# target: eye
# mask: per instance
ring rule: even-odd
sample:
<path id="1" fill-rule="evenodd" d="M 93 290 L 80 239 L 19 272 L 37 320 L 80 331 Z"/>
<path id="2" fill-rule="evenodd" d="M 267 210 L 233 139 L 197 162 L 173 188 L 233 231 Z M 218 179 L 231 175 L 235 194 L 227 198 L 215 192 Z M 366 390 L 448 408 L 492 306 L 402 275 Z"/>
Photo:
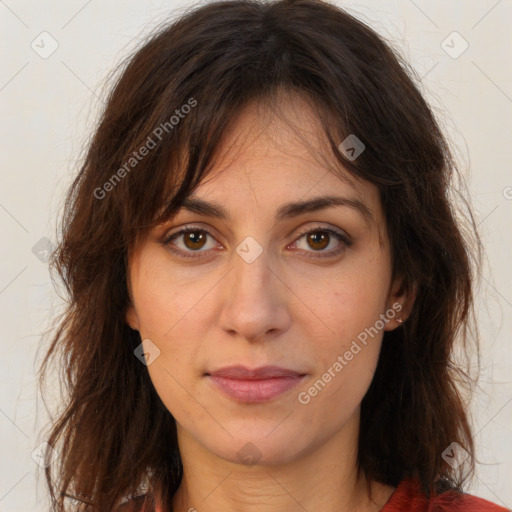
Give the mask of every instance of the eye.
<path id="1" fill-rule="evenodd" d="M 200 254 L 193 254 L 195 253 L 208 252 L 212 249 L 205 250 L 201 250 L 206 244 L 207 237 L 214 238 L 208 230 L 194 226 L 187 226 L 177 232 L 169 235 L 161 243 L 172 252 L 186 258 L 195 258 L 200 257 Z M 183 247 L 176 249 L 176 245 L 173 241 L 177 239 L 181 239 Z"/>
<path id="2" fill-rule="evenodd" d="M 303 231 L 292 245 L 299 245 L 300 240 L 304 239 L 307 247 L 313 248 L 313 251 L 299 247 L 299 249 L 313 254 L 306 257 L 325 257 L 337 255 L 352 244 L 350 237 L 343 232 L 321 226 L 317 226 Z M 162 241 L 162 245 L 172 252 L 181 257 L 190 258 L 196 258 L 201 257 L 201 253 L 208 253 L 220 244 L 212 243 L 209 249 L 203 250 L 207 245 L 208 236 L 214 239 L 212 234 L 206 229 L 195 226 L 186 226 L 178 231 L 169 235 Z M 323 250 L 330 245 L 333 240 L 338 242 L 333 249 L 327 251 Z M 176 243 L 177 239 L 181 244 Z"/>
<path id="3" fill-rule="evenodd" d="M 328 257 L 337 255 L 352 244 L 350 237 L 344 233 L 333 229 L 320 226 L 315 226 L 317 227 L 307 229 L 301 233 L 294 245 L 300 245 L 299 240 L 304 239 L 305 252 L 312 253 L 307 255 L 307 257 Z M 333 239 L 338 242 L 333 249 L 325 251 L 324 249 L 333 243 Z M 308 250 L 307 247 L 313 248 L 313 251 Z"/>

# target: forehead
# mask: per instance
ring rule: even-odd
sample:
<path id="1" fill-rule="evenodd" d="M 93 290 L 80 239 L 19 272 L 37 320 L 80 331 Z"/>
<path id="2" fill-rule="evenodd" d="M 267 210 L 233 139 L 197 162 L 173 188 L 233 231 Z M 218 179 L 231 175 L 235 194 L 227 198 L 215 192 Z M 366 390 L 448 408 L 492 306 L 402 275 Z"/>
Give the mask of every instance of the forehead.
<path id="1" fill-rule="evenodd" d="M 246 204 L 256 196 L 260 209 L 274 209 L 277 221 L 305 212 L 329 206 L 343 205 L 356 209 L 369 225 L 375 220 L 376 208 L 380 202 L 377 188 L 372 184 L 354 176 L 341 166 L 332 153 L 318 116 L 308 102 L 300 96 L 286 96 L 277 103 L 270 105 L 266 102 L 253 102 L 241 111 L 229 126 L 217 150 L 212 168 L 193 193 L 182 205 L 189 210 L 229 220 L 231 205 Z"/>
<path id="2" fill-rule="evenodd" d="M 255 100 L 246 105 L 230 122 L 216 151 L 217 167 L 221 167 L 237 157 L 239 166 L 249 159 L 253 165 L 255 161 L 271 160 L 282 167 L 292 160 L 295 167 L 298 161 L 322 163 L 327 166 L 335 164 L 327 139 L 323 133 L 323 128 L 318 113 L 307 98 L 299 94 L 281 92 L 272 98 Z M 347 183 L 352 184 L 349 174 L 345 172 Z"/>
<path id="3" fill-rule="evenodd" d="M 216 218 L 226 221 L 229 225 L 260 219 L 272 226 L 283 220 L 338 204 L 349 207 L 337 212 L 356 212 L 363 221 L 368 232 L 375 232 L 382 248 L 386 247 L 387 229 L 380 198 L 380 192 L 375 185 L 348 172 L 333 154 L 318 114 L 303 96 L 286 95 L 279 102 L 255 101 L 245 106 L 226 128 L 211 160 L 199 183 L 185 199 L 180 201 L 180 206 L 164 213 L 172 201 L 172 192 L 159 211 L 159 225 L 181 216 L 187 211 L 211 218 Z"/>

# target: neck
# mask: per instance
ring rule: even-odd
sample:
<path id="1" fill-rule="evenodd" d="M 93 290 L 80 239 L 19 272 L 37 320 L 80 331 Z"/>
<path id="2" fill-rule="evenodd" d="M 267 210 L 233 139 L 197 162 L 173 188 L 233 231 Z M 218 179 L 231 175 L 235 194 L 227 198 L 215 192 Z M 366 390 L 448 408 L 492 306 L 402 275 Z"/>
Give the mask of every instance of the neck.
<path id="1" fill-rule="evenodd" d="M 178 436 L 183 466 L 183 478 L 173 498 L 172 512 L 276 512 L 288 511 L 329 512 L 376 512 L 380 510 L 393 492 L 393 488 L 372 481 L 371 497 L 367 494 L 367 480 L 357 472 L 357 450 L 358 418 L 319 446 L 310 448 L 309 452 L 283 464 L 267 465 L 245 465 L 220 458 L 200 445 L 183 430 L 178 427 Z"/>

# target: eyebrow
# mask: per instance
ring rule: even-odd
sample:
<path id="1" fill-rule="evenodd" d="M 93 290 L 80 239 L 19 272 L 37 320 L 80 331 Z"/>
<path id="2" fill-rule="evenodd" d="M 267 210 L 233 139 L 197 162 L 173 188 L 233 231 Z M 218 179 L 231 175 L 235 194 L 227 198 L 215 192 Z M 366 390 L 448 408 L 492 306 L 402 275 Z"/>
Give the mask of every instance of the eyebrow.
<path id="1" fill-rule="evenodd" d="M 285 203 L 277 210 L 276 217 L 276 222 L 299 216 L 303 214 L 337 206 L 342 206 L 349 207 L 357 211 L 363 218 L 368 225 L 374 220 L 370 208 L 364 203 L 356 198 L 351 198 L 336 196 L 321 196 L 309 200 Z M 181 208 L 185 209 L 191 212 L 206 216 L 227 220 L 231 219 L 229 212 L 220 204 L 215 202 L 211 202 L 192 196 L 190 196 L 183 201 Z"/>

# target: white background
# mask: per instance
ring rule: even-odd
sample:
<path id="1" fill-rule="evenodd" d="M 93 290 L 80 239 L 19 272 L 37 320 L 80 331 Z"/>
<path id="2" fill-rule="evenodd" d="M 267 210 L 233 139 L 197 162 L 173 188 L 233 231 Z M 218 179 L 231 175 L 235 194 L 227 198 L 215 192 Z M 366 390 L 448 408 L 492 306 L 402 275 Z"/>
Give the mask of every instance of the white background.
<path id="1" fill-rule="evenodd" d="M 46 1 L 0 0 L 0 24 L 2 60 L 0 71 L 1 146 L 0 228 L 3 242 L 0 248 L 0 309 L 1 313 L 0 404 L 0 512 L 46 510 L 46 492 L 42 471 L 30 455 L 44 439 L 40 431 L 47 418 L 43 402 L 37 398 L 35 372 L 42 355 L 41 334 L 59 303 L 50 281 L 47 265 L 36 257 L 32 249 L 44 236 L 55 241 L 55 228 L 64 193 L 79 165 L 80 150 L 93 128 L 104 92 L 100 87 L 107 74 L 153 26 L 192 4 L 188 2 L 90 0 Z M 470 492 L 512 508 L 512 438 L 511 434 L 512 416 L 512 273 L 510 269 L 512 200 L 511 148 L 512 144 L 512 30 L 512 0 L 375 0 L 335 2 L 347 8 L 396 45 L 417 70 L 423 90 L 459 151 L 459 160 L 466 175 L 487 253 L 478 302 L 479 323 L 482 333 L 482 369 L 480 387 L 474 401 L 475 436 L 480 464 Z M 56 51 L 44 60 L 31 47 L 32 41 L 42 46 L 39 35 L 45 30 L 59 43 Z M 457 59 L 447 54 L 441 45 L 445 38 L 455 53 L 465 44 L 451 33 L 456 30 L 470 46 Z"/>

